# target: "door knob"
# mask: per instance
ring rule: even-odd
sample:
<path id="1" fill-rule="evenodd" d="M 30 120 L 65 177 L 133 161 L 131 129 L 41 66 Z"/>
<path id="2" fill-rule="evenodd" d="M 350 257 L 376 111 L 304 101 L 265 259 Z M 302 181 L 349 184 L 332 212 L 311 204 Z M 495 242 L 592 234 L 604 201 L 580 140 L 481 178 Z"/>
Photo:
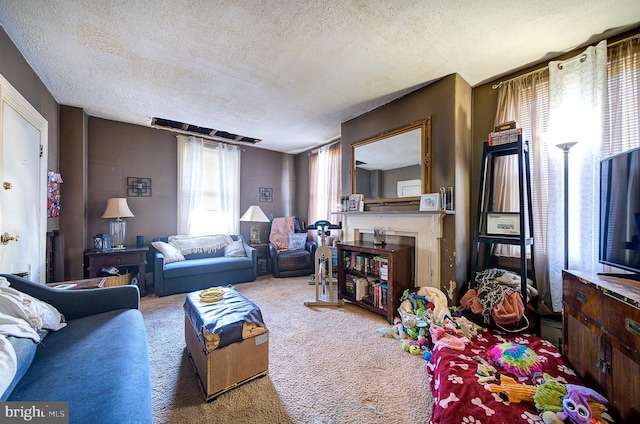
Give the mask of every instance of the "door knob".
<path id="1" fill-rule="evenodd" d="M 11 236 L 6 232 L 0 236 L 0 241 L 3 245 L 7 245 L 9 242 L 10 241 L 16 241 L 16 243 L 19 239 L 19 235 Z"/>

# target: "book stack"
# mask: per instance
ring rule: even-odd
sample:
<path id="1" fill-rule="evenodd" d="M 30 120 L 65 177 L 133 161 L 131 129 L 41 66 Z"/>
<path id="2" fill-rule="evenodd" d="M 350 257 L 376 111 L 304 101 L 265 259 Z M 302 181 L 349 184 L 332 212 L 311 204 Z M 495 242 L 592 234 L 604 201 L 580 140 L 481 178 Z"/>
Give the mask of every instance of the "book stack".
<path id="1" fill-rule="evenodd" d="M 385 263 L 381 265 L 379 271 L 379 275 L 380 279 L 385 281 L 388 280 L 388 265 Z"/>
<path id="2" fill-rule="evenodd" d="M 379 282 L 375 284 L 373 288 L 373 305 L 380 309 L 387 310 L 387 284 Z"/>
<path id="3" fill-rule="evenodd" d="M 493 146 L 522 141 L 522 137 L 523 131 L 521 127 L 517 127 L 516 121 L 512 121 L 495 126 L 493 133 L 492 131 L 488 137 L 488 145 Z"/>

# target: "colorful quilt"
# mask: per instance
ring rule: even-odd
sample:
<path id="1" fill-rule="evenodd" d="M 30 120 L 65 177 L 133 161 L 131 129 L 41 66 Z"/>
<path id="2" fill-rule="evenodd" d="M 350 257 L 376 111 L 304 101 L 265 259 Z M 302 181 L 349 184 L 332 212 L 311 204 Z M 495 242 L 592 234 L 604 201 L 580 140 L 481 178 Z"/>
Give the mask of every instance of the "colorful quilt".
<path id="1" fill-rule="evenodd" d="M 543 423 L 542 419 L 533 402 L 510 403 L 504 393 L 491 393 L 488 384 L 501 384 L 497 382 L 479 383 L 478 370 L 479 358 L 494 366 L 497 371 L 513 378 L 518 382 L 534 386 L 531 378 L 518 376 L 508 372 L 492 361 L 490 352 L 496 345 L 511 342 L 528 347 L 537 354 L 541 371 L 553 377 L 560 384 L 581 384 L 580 380 L 552 343 L 542 338 L 524 333 L 512 334 L 483 328 L 464 346 L 464 350 L 455 350 L 449 347 L 436 345 L 432 353 L 432 357 L 427 366 L 430 385 L 434 398 L 431 420 L 433 424 L 474 423 Z"/>

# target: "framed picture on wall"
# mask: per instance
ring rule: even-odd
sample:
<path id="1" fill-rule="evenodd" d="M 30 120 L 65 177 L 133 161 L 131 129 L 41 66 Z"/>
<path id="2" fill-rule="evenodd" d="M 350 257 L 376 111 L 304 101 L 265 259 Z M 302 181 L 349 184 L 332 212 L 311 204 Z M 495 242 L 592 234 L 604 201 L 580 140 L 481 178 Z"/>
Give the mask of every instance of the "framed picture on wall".
<path id="1" fill-rule="evenodd" d="M 419 211 L 437 211 L 441 209 L 440 201 L 441 197 L 439 193 L 430 193 L 426 194 L 421 194 L 420 204 Z"/>

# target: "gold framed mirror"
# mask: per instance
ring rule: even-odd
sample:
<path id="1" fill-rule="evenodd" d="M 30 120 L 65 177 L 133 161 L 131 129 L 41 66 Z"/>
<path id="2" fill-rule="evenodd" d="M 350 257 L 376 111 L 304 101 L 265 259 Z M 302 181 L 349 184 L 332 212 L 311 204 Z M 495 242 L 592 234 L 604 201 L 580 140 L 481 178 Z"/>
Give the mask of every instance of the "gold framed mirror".
<path id="1" fill-rule="evenodd" d="M 357 142 L 351 145 L 351 194 L 363 194 L 366 203 L 381 203 L 408 202 L 419 200 L 420 194 L 430 193 L 431 181 L 430 159 L 431 151 L 431 117 L 425 119 L 394 130 L 383 133 L 371 138 Z"/>

